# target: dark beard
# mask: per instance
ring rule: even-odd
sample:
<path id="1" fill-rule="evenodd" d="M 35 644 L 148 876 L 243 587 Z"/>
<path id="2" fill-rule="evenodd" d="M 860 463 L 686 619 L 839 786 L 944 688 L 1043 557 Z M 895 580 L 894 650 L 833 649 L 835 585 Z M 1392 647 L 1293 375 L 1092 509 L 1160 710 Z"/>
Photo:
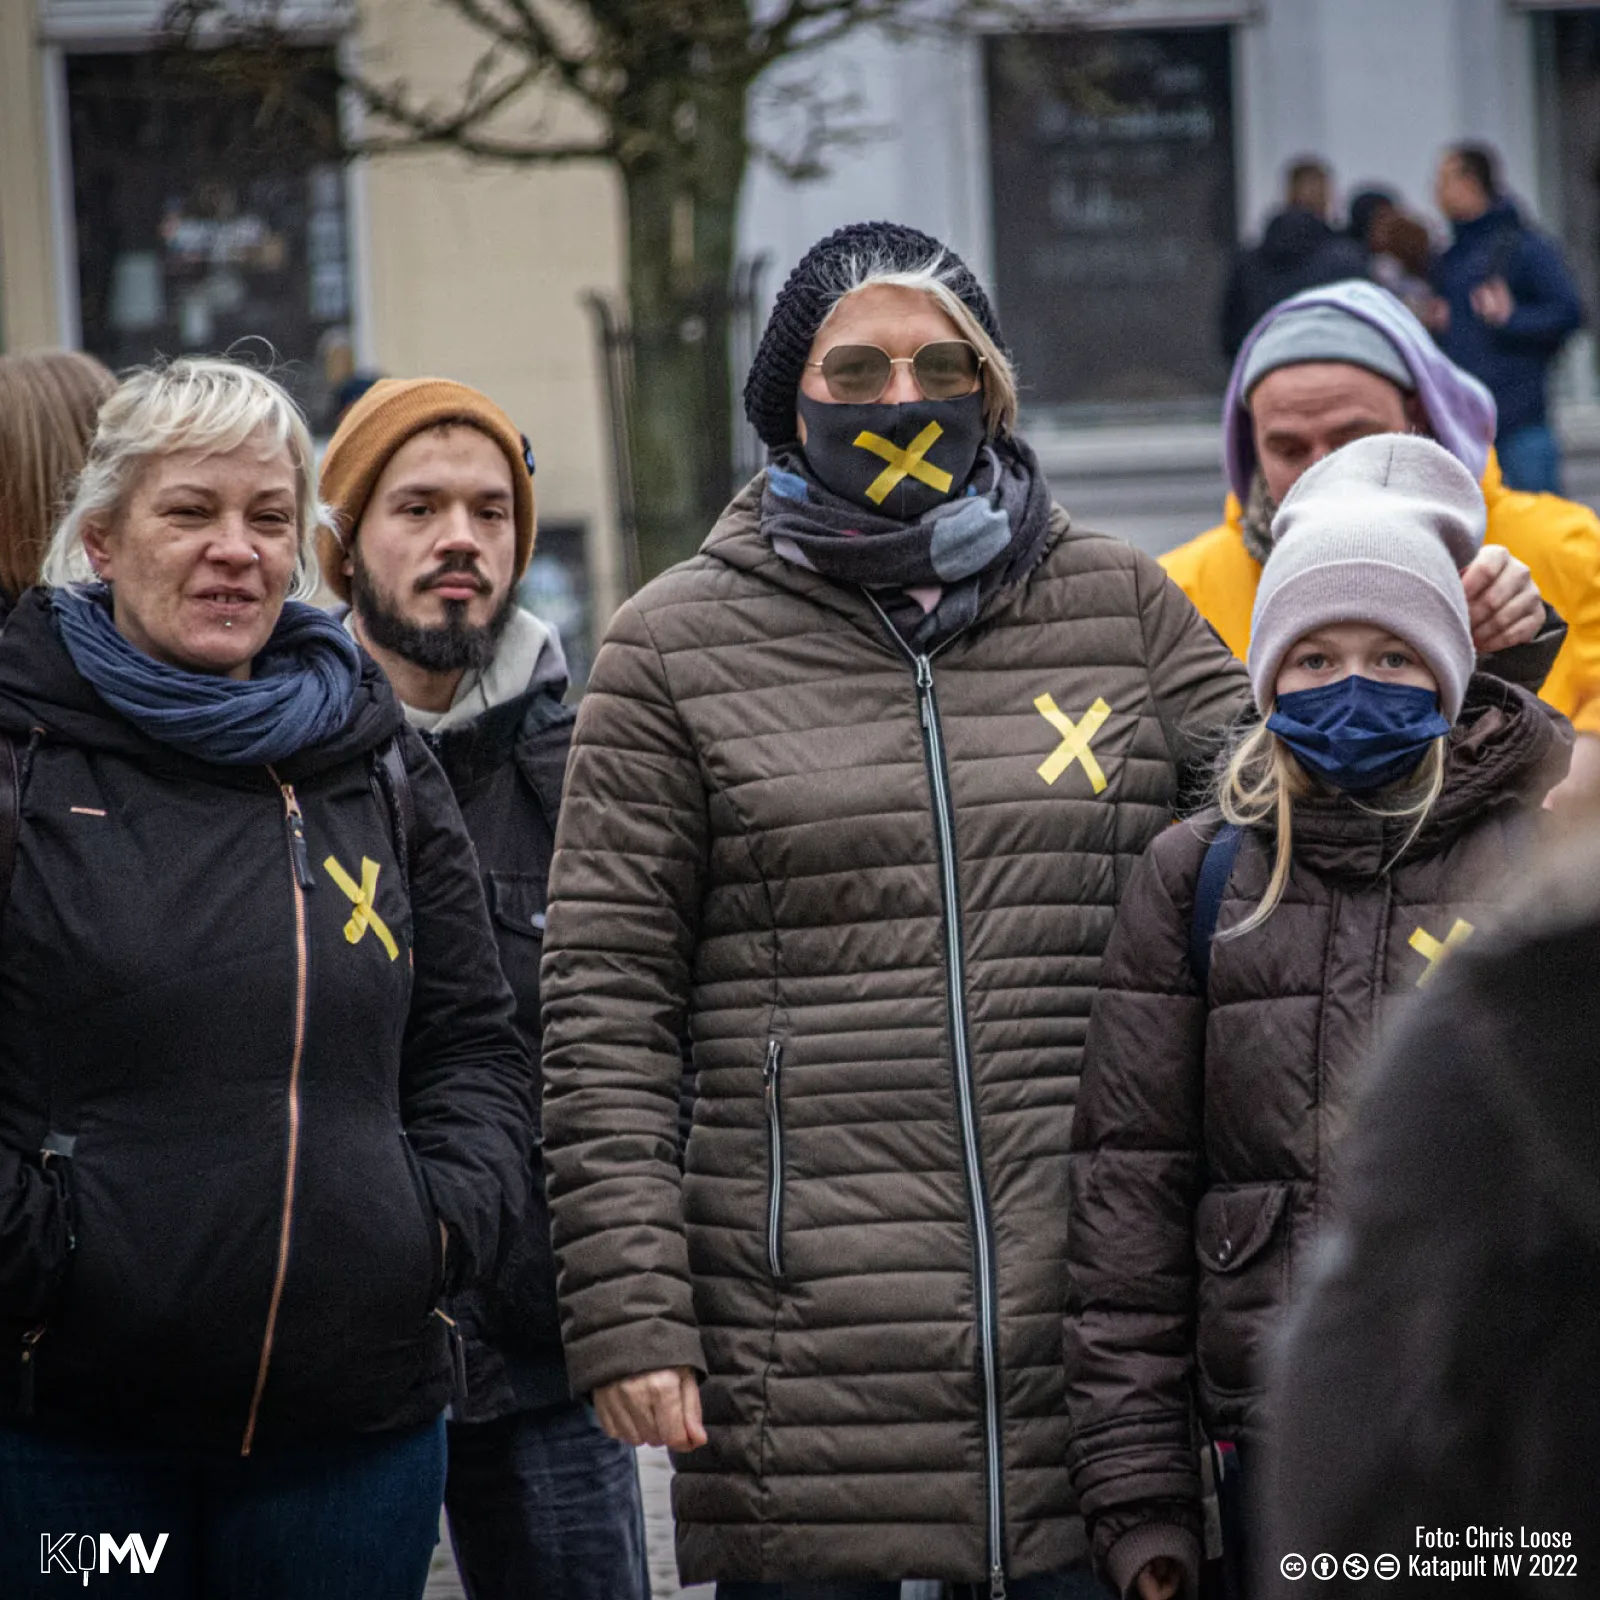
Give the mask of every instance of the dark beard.
<path id="1" fill-rule="evenodd" d="M 357 547 L 354 552 L 351 591 L 353 609 L 371 643 L 425 671 L 439 674 L 469 670 L 483 670 L 492 662 L 515 605 L 514 590 L 509 590 L 497 611 L 483 625 L 471 625 L 466 620 L 470 601 L 445 601 L 445 623 L 431 628 L 409 620 L 370 574 Z"/>

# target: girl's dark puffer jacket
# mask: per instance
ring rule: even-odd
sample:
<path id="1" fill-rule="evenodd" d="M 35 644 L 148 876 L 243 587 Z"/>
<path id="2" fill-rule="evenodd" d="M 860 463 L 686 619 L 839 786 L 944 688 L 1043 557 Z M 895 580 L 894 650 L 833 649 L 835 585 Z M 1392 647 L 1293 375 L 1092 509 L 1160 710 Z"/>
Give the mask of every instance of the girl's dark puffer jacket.
<path id="1" fill-rule="evenodd" d="M 0 923 L 0 1414 L 75 1423 L 146 1439 L 241 1448 L 418 1424 L 442 1411 L 452 1388 L 439 1295 L 491 1264 L 525 1194 L 532 1077 L 497 962 L 473 854 L 448 786 L 370 661 L 345 728 L 273 769 L 207 765 L 146 738 L 88 688 L 58 640 L 45 595 L 25 595 L 0 641 L 0 735 L 24 749 L 20 839 Z M 375 784 L 375 754 L 398 736 L 414 804 L 407 893 L 396 846 L 394 813 Z"/>
<path id="2" fill-rule="evenodd" d="M 1486 922 L 1536 807 L 1566 768 L 1571 728 L 1524 691 L 1478 675 L 1451 738 L 1444 790 L 1417 837 L 1387 872 L 1413 824 L 1380 818 L 1333 794 L 1295 805 L 1294 864 L 1282 902 L 1263 925 L 1236 940 L 1215 940 L 1207 991 L 1200 993 L 1187 953 L 1197 879 L 1217 814 L 1172 828 L 1152 845 L 1121 904 L 1092 1014 L 1070 1160 L 1069 1307 L 1066 1329 L 1071 1471 L 1101 1566 L 1120 1588 L 1154 1555 L 1192 1556 L 1199 1506 L 1193 1395 L 1208 1435 L 1237 1442 L 1247 1462 L 1262 1433 L 1262 1348 L 1327 1213 L 1342 1135 L 1377 1026 L 1428 982 L 1438 962 Z M 1264 829 L 1245 838 L 1221 905 L 1219 933 L 1244 920 L 1264 895 L 1274 842 Z M 1154 1524 L 1172 1537 L 1151 1541 Z"/>

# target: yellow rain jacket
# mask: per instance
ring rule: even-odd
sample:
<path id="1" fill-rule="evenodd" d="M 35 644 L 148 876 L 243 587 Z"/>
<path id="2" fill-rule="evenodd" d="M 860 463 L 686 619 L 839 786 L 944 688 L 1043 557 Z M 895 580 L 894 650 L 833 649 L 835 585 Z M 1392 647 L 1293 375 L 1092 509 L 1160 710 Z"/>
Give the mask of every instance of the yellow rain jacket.
<path id="1" fill-rule="evenodd" d="M 1504 486 L 1496 456 L 1491 450 L 1482 483 L 1487 506 L 1487 542 L 1502 545 L 1529 568 L 1541 594 L 1567 623 L 1568 635 L 1542 690 L 1542 699 L 1570 718 L 1578 732 L 1600 735 L 1600 520 L 1588 507 L 1550 494 L 1518 492 Z M 1241 660 L 1248 649 L 1254 603 L 1261 567 L 1244 544 L 1239 500 L 1229 493 L 1224 523 L 1160 557 L 1163 567 Z"/>

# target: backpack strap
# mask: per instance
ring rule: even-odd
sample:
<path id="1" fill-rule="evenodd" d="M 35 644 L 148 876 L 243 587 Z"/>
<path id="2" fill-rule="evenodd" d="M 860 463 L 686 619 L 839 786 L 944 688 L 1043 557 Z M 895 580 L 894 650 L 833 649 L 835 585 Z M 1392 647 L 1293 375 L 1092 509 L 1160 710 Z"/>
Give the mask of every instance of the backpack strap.
<path id="1" fill-rule="evenodd" d="M 1212 947 L 1224 893 L 1242 841 L 1244 829 L 1235 824 L 1224 822 L 1208 845 L 1198 876 L 1189 935 L 1189 957 L 1191 969 L 1202 992 L 1208 987 Z"/>
<path id="2" fill-rule="evenodd" d="M 0 736 L 0 911 L 8 901 L 19 846 L 21 784 L 16 743 L 8 737 Z"/>
<path id="3" fill-rule="evenodd" d="M 415 836 L 415 803 L 409 776 L 400 744 L 400 736 L 396 734 L 385 740 L 375 753 L 375 771 L 379 787 L 390 812 L 396 856 L 405 890 L 409 898 L 413 861 L 413 844 Z"/>

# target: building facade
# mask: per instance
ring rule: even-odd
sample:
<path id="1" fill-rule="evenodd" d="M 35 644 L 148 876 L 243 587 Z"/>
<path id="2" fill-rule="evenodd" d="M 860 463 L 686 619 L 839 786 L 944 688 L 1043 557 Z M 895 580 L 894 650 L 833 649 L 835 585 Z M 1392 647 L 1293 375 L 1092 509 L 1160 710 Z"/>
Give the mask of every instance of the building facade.
<path id="1" fill-rule="evenodd" d="M 809 243 L 847 220 L 888 215 L 947 239 L 990 284 L 1022 377 L 1024 422 L 1063 499 L 1088 520 L 1160 549 L 1216 521 L 1221 492 L 1218 410 L 1226 372 L 1217 331 L 1221 286 L 1238 240 L 1252 238 L 1280 202 L 1284 165 L 1308 153 L 1331 164 L 1344 197 L 1373 184 L 1392 189 L 1446 235 L 1432 205 L 1432 176 L 1442 146 L 1471 137 L 1499 149 L 1508 186 L 1542 226 L 1562 240 L 1591 316 L 1600 315 L 1600 7 L 1518 0 L 1112 0 L 1086 9 L 1082 30 L 905 42 L 852 40 L 806 72 L 855 95 L 878 136 L 835 156 L 829 178 L 801 189 L 753 171 L 744 210 L 744 249 L 770 255 L 776 285 Z M 1600 400 L 1593 335 L 1573 339 L 1557 387 L 1569 449 L 1569 489 L 1600 496 Z M 767 114 L 773 138 L 782 134 L 781 103 Z"/>
<path id="2" fill-rule="evenodd" d="M 596 631 L 622 596 L 601 363 L 584 296 L 619 292 L 622 250 L 620 200 L 609 172 L 595 165 L 513 169 L 481 167 L 444 153 L 407 154 L 341 165 L 334 131 L 356 119 L 333 85 L 334 51 L 360 49 L 364 66 L 427 92 L 447 93 L 471 70 L 475 39 L 431 0 L 367 0 L 357 37 L 341 32 L 337 4 L 301 0 L 292 8 L 302 66 L 289 108 L 264 120 L 253 95 L 200 81 L 154 47 L 166 0 L 0 0 L 0 349 L 81 346 L 117 368 L 168 354 L 229 351 L 273 365 L 325 438 L 339 382 L 355 371 L 452 377 L 490 393 L 528 435 L 536 455 L 540 538 L 524 598 L 562 627 L 581 677 Z"/>
<path id="3" fill-rule="evenodd" d="M 1600 7 L 1522 0 L 1098 0 L 1076 28 L 906 41 L 864 35 L 774 73 L 751 108 L 758 143 L 785 144 L 800 88 L 855 102 L 853 139 L 831 153 L 826 177 L 796 186 L 757 166 L 745 185 L 740 248 L 768 299 L 810 243 L 845 221 L 891 216 L 948 239 L 991 286 L 1022 372 L 1026 424 L 1063 498 L 1085 519 L 1161 548 L 1213 521 L 1220 500 L 1218 299 L 1231 255 L 1277 204 L 1284 162 L 1309 152 L 1329 161 L 1345 193 L 1379 182 L 1427 215 L 1439 147 L 1467 136 L 1498 146 L 1510 187 L 1564 246 L 1591 311 L 1600 311 Z M 266 125 L 225 93 L 184 84 L 151 45 L 164 0 L 0 0 L 0 349 L 79 344 L 117 366 L 186 350 L 270 349 L 318 427 L 327 428 L 336 384 L 354 369 L 453 376 L 493 394 L 528 433 L 537 457 L 541 539 L 528 599 L 563 624 L 580 664 L 623 589 L 604 363 L 586 296 L 616 296 L 623 280 L 621 208 L 614 178 L 599 165 L 494 169 L 429 152 L 340 165 L 330 131 L 354 116 L 332 86 L 335 51 L 359 50 L 367 69 L 444 92 L 472 63 L 474 39 L 433 0 L 363 0 L 357 34 L 342 33 L 339 0 L 296 0 L 304 53 L 296 104 Z M 1575 339 L 1559 385 L 1573 488 L 1600 492 L 1600 393 L 1592 337 Z M 579 114 L 553 104 L 538 111 L 557 130 Z"/>

